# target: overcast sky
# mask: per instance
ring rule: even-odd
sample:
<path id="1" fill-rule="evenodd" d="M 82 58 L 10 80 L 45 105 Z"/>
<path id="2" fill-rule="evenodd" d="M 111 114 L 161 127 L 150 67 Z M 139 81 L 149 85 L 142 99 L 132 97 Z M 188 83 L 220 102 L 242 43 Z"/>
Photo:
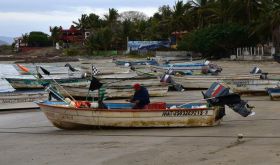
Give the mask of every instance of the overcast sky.
<path id="1" fill-rule="evenodd" d="M 76 21 L 83 14 L 94 13 L 102 16 L 107 13 L 109 8 L 113 8 L 117 9 L 120 13 L 124 11 L 130 11 L 130 10 L 143 12 L 149 16 L 152 16 L 154 12 L 156 12 L 160 6 L 167 5 L 173 6 L 177 0 L 0 0 L 0 36 L 6 36 L 13 37 L 20 36 L 24 33 L 28 33 L 31 31 L 41 31 L 49 33 L 49 26 L 61 26 L 64 28 L 68 28 L 72 23 L 72 21 Z"/>

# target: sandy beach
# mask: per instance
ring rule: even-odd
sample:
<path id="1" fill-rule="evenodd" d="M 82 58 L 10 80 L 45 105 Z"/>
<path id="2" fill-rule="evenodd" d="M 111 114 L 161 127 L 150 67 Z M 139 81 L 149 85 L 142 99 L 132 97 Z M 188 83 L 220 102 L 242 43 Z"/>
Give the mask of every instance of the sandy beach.
<path id="1" fill-rule="evenodd" d="M 207 164 L 227 165 L 230 164 L 256 164 L 260 165 L 267 164 L 280 164 L 280 136 L 279 129 L 280 113 L 279 109 L 280 101 L 270 101 L 269 96 L 244 96 L 243 99 L 249 101 L 249 104 L 255 106 L 256 115 L 250 117 L 244 118 L 228 108 L 221 125 L 214 127 L 180 128 L 140 129 L 101 129 L 77 131 L 71 131 L 61 130 L 51 125 L 51 124 L 40 110 L 6 111 L 0 113 L 0 164 L 19 164 L 23 165 L 52 164 L 70 165 L 83 164 L 106 165 L 122 165 L 126 164 L 147 165 Z M 222 74 L 233 73 L 248 73 L 254 66 L 258 66 L 264 71 L 269 72 L 276 71 L 280 64 L 274 62 L 214 61 L 223 67 Z M 187 102 L 203 98 L 200 91 L 185 91 L 183 92 L 169 92 L 168 96 L 163 98 L 159 97 L 150 99 L 153 101 L 180 102 Z M 238 134 L 242 134 L 243 138 L 238 140 Z"/>

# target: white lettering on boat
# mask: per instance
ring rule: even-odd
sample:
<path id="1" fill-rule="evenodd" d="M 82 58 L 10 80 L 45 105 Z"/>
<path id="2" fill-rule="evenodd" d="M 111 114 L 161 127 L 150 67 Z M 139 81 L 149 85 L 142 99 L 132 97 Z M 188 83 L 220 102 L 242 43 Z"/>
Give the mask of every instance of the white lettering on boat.
<path id="1" fill-rule="evenodd" d="M 224 80 L 226 83 L 236 85 L 238 87 L 244 87 L 250 84 L 250 81 L 248 80 L 231 80 L 233 81 L 229 80 L 230 81 Z"/>
<path id="2" fill-rule="evenodd" d="M 162 112 L 162 116 L 165 117 L 173 117 L 188 116 L 202 116 L 213 115 L 213 111 L 211 110 L 212 111 L 206 110 L 188 110 L 172 111 L 167 111 L 169 110 Z"/>

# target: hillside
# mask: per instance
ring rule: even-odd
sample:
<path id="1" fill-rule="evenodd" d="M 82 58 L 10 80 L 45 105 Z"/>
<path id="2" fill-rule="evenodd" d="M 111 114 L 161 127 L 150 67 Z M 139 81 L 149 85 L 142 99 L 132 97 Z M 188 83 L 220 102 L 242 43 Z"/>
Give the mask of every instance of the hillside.
<path id="1" fill-rule="evenodd" d="M 4 41 L 0 40 L 0 45 L 8 45 L 8 43 Z"/>
<path id="2" fill-rule="evenodd" d="M 17 63 L 40 63 L 59 62 L 78 61 L 80 60 L 76 57 L 72 57 L 63 55 L 63 51 L 61 50 L 56 50 L 55 48 L 51 47 L 43 47 L 41 48 L 36 48 L 36 49 L 24 52 L 20 52 L 15 54 L 3 52 L 2 53 L 0 48 L 0 54 L 7 55 L 7 54 L 10 56 L 0 56 L 0 61 L 14 61 Z"/>
<path id="3" fill-rule="evenodd" d="M 14 41 L 14 39 L 12 37 L 0 36 L 0 43 L 1 41 L 7 43 L 5 44 L 11 45 Z M 0 44 L 1 46 L 1 42 Z"/>

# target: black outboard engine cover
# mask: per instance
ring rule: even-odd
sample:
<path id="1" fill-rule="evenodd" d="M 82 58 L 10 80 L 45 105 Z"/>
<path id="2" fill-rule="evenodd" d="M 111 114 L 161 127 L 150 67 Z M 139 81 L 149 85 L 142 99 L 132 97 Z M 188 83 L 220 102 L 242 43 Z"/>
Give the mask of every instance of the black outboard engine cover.
<path id="1" fill-rule="evenodd" d="M 267 80 L 268 78 L 268 73 L 263 73 L 260 75 L 260 79 Z"/>
<path id="2" fill-rule="evenodd" d="M 161 77 L 160 82 L 171 83 L 172 83 L 172 79 L 170 75 L 169 74 L 165 74 Z"/>
<path id="3" fill-rule="evenodd" d="M 219 105 L 223 106 L 226 105 L 228 106 L 243 117 L 247 117 L 252 112 L 251 109 L 254 108 L 247 104 L 247 102 L 243 100 L 241 100 L 240 95 L 234 93 L 230 93 L 229 88 L 224 87 L 222 84 L 215 82 L 214 82 L 206 92 L 205 94 L 202 92 L 203 95 L 209 104 L 214 106 Z"/>
<path id="4" fill-rule="evenodd" d="M 260 68 L 256 67 L 255 66 L 252 70 L 252 71 L 249 72 L 252 74 L 258 74 L 262 73 L 262 70 Z"/>
<path id="5" fill-rule="evenodd" d="M 220 102 L 218 98 L 218 97 L 222 96 L 226 96 L 229 95 L 229 88 L 227 88 L 220 84 L 216 82 L 214 82 L 208 89 L 205 94 L 203 93 L 202 93 L 205 99 L 208 99 L 209 103 L 210 101 L 212 105 L 217 104 Z"/>

